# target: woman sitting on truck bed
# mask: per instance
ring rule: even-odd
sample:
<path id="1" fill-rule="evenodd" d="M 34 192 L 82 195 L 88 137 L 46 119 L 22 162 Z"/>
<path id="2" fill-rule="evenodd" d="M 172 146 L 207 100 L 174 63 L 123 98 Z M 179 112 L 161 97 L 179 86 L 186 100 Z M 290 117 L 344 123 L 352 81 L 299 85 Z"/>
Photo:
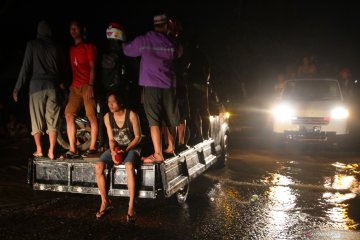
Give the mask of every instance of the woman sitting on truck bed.
<path id="1" fill-rule="evenodd" d="M 139 143 L 141 139 L 141 130 L 138 115 L 134 112 L 124 107 L 122 98 L 115 93 L 111 93 L 107 96 L 108 106 L 110 111 L 104 116 L 104 120 L 109 140 L 109 149 L 102 154 L 95 168 L 96 172 L 96 180 L 101 196 L 101 205 L 99 210 L 96 214 L 96 218 L 100 218 L 113 208 L 107 194 L 104 171 L 106 164 L 111 166 L 114 165 L 124 164 L 126 169 L 128 180 L 129 202 L 128 211 L 126 216 L 128 222 L 134 222 L 136 219 L 136 215 L 134 206 L 135 186 L 135 181 L 134 166 L 140 159 L 140 150 Z M 120 155 L 124 157 L 119 157 Z"/>

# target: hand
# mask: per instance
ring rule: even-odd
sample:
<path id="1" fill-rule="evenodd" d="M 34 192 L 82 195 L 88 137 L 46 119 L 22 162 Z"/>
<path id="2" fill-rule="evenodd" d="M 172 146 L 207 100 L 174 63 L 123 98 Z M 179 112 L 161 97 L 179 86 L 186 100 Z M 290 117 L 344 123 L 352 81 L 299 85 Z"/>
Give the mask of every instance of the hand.
<path id="1" fill-rule="evenodd" d="M 112 161 L 115 162 L 116 162 L 115 155 L 116 157 L 116 151 L 115 150 L 111 150 Z"/>
<path id="2" fill-rule="evenodd" d="M 15 102 L 18 102 L 18 95 L 16 91 L 13 91 L 13 98 Z"/>
<path id="3" fill-rule="evenodd" d="M 66 90 L 65 86 L 62 82 L 59 86 L 61 90 Z"/>

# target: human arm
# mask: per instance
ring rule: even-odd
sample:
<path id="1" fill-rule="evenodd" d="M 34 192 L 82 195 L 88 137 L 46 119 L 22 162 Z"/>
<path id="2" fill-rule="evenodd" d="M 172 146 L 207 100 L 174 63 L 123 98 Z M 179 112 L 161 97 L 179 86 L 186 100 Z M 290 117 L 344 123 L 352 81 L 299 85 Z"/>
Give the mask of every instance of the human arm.
<path id="1" fill-rule="evenodd" d="M 87 92 L 87 98 L 89 99 L 94 98 L 94 85 L 96 74 L 96 49 L 95 45 L 91 44 L 90 44 L 87 51 L 87 55 L 89 60 L 90 69 L 90 73 L 89 86 Z"/>
<path id="2" fill-rule="evenodd" d="M 127 43 L 123 43 L 122 46 L 123 51 L 124 55 L 131 57 L 137 57 L 141 55 L 142 50 L 144 46 L 145 38 L 144 36 L 138 36 L 132 41 Z"/>
<path id="3" fill-rule="evenodd" d="M 32 49 L 30 43 L 28 43 L 26 47 L 25 53 L 21 69 L 15 86 L 13 92 L 13 98 L 16 103 L 18 100 L 18 93 L 28 77 L 31 72 L 32 68 L 32 57 L 33 59 Z"/>
<path id="4" fill-rule="evenodd" d="M 114 161 L 115 161 L 115 157 L 116 153 L 115 151 L 116 141 L 114 140 L 112 131 L 109 118 L 109 113 L 106 113 L 104 117 L 104 121 L 107 131 L 108 138 L 109 142 L 109 149 L 111 153 L 112 159 Z"/>
<path id="5" fill-rule="evenodd" d="M 134 148 L 140 143 L 141 137 L 141 129 L 138 115 L 135 112 L 131 111 L 130 114 L 130 121 L 132 125 L 132 128 L 134 132 L 134 138 L 128 145 L 125 151 L 127 152 L 128 151 Z"/>
<path id="6" fill-rule="evenodd" d="M 94 98 L 94 81 L 96 73 L 95 65 L 95 61 L 90 61 L 92 62 L 89 62 L 91 70 L 90 71 L 90 75 L 89 86 L 87 90 L 87 98 L 89 99 Z"/>

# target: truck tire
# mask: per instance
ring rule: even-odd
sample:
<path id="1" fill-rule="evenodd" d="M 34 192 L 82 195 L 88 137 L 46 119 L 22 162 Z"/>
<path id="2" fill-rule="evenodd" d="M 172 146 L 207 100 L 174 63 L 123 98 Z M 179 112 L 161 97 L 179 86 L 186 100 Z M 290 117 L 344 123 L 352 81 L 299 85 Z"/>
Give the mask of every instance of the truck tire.
<path id="1" fill-rule="evenodd" d="M 190 182 L 187 184 L 181 189 L 177 192 L 176 193 L 176 197 L 179 204 L 181 205 L 185 203 L 187 199 L 189 192 L 189 188 Z"/>
<path id="2" fill-rule="evenodd" d="M 225 166 L 229 156 L 228 149 L 229 151 L 229 132 L 226 132 L 223 137 L 221 143 L 221 154 L 218 160 L 218 167 L 223 167 Z"/>

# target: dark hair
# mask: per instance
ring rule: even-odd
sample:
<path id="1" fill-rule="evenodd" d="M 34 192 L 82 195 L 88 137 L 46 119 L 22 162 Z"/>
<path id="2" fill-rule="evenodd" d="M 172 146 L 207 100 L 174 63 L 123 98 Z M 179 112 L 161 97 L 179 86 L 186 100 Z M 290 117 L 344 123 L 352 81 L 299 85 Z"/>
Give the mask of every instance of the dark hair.
<path id="1" fill-rule="evenodd" d="M 118 105 L 120 105 L 124 107 L 125 103 L 124 99 L 121 94 L 117 91 L 112 91 L 108 93 L 107 94 L 106 100 L 107 99 L 111 96 L 113 95 Z"/>

